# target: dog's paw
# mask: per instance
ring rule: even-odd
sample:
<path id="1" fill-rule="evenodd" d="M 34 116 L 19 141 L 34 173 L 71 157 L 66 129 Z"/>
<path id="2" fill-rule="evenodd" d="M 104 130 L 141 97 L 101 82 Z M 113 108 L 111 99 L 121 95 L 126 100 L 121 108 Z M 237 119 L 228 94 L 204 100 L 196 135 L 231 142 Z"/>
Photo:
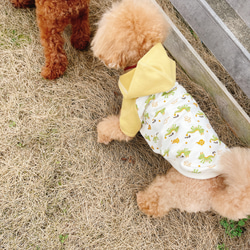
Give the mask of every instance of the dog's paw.
<path id="1" fill-rule="evenodd" d="M 72 20 L 72 29 L 71 42 L 72 46 L 76 49 L 81 50 L 87 49 L 90 43 L 90 31 L 89 22 L 86 18 L 88 16 L 84 16 L 86 17 L 84 18 L 80 18 Z"/>
<path id="2" fill-rule="evenodd" d="M 161 216 L 158 209 L 159 197 L 156 192 L 148 194 L 147 191 L 139 191 L 137 195 L 137 203 L 140 210 L 147 215 L 150 216 L 156 217 Z"/>
<path id="3" fill-rule="evenodd" d="M 98 124 L 97 129 L 98 137 L 97 141 L 100 143 L 106 144 L 106 145 L 108 144 L 113 140 L 112 136 L 114 133 L 113 122 L 109 117 L 104 119 Z"/>
<path id="4" fill-rule="evenodd" d="M 68 62 L 67 63 L 67 59 L 57 63 L 51 62 L 50 64 L 46 63 L 46 65 L 42 70 L 41 74 L 45 79 L 49 79 L 52 80 L 58 78 L 63 75 L 66 70 Z"/>
<path id="5" fill-rule="evenodd" d="M 97 125 L 98 138 L 98 142 L 101 143 L 107 144 L 111 142 L 113 140 L 124 141 L 128 141 L 132 139 L 133 138 L 126 135 L 121 131 L 120 127 L 119 116 L 112 115 L 105 118 Z"/>
<path id="6" fill-rule="evenodd" d="M 89 39 L 85 39 L 77 37 L 72 36 L 71 39 L 71 43 L 74 48 L 78 50 L 82 50 L 87 49 L 90 43 Z"/>
<path id="7" fill-rule="evenodd" d="M 108 145 L 112 140 L 110 137 L 104 134 L 98 133 L 98 140 L 97 138 L 98 143 L 102 143 L 106 145 Z"/>

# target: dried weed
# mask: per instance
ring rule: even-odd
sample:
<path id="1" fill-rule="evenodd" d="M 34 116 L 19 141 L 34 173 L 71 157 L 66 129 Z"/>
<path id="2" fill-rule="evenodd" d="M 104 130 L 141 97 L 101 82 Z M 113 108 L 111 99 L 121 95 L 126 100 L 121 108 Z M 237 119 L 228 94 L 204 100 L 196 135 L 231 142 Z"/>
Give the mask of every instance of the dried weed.
<path id="1" fill-rule="evenodd" d="M 66 41 L 65 48 L 67 52 L 69 63 L 66 74 L 58 80 L 50 81 L 42 79 L 40 71 L 44 61 L 43 51 L 39 41 L 39 33 L 35 19 L 35 10 L 14 9 L 7 0 L 0 0 L 0 139 L 0 249 L 173 249 L 213 249 L 222 242 L 233 249 L 248 249 L 250 236 L 249 223 L 246 225 L 247 231 L 238 239 L 227 238 L 219 223 L 220 217 L 212 213 L 187 214 L 174 210 L 162 219 L 147 218 L 137 208 L 135 194 L 151 182 L 155 175 L 165 173 L 170 166 L 161 157 L 157 156 L 147 147 L 146 142 L 138 135 L 130 144 L 114 142 L 107 146 L 97 144 L 96 125 L 101 118 L 112 113 L 118 113 L 121 99 L 117 85 L 118 72 L 106 69 L 92 54 L 90 50 L 82 52 L 74 50 L 69 43 L 70 27 L 64 33 Z M 197 100 L 221 138 L 230 146 L 243 145 L 232 133 L 223 120 L 208 94 L 200 87 L 191 82 L 179 68 L 177 77 Z M 95 24 L 111 1 L 92 0 L 90 16 L 93 36 L 95 29 Z M 162 1 L 163 8 L 168 1 Z M 176 15 L 170 12 L 174 19 Z"/>

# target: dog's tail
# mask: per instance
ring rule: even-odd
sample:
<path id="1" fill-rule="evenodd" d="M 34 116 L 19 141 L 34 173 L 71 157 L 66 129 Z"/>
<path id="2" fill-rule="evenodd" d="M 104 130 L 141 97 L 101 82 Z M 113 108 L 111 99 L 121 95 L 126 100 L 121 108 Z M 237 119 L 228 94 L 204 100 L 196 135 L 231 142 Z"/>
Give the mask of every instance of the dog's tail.
<path id="1" fill-rule="evenodd" d="M 247 217 L 250 213 L 250 148 L 242 148 L 236 147 L 224 152 L 220 159 L 220 172 L 223 179 L 223 185 L 215 189 L 212 200 L 212 203 L 214 210 L 218 211 L 221 215 L 231 219 L 236 220 Z"/>

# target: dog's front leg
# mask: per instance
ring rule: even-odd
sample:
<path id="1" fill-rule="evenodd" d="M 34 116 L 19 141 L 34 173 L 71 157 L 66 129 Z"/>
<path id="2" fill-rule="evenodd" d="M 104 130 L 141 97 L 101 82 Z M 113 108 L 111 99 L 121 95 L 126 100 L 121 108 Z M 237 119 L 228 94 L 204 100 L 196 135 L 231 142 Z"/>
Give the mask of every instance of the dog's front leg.
<path id="1" fill-rule="evenodd" d="M 120 126 L 119 115 L 110 115 L 102 120 L 97 126 L 98 138 L 98 142 L 101 143 L 107 144 L 113 140 L 126 141 L 128 141 L 132 139 L 133 138 L 126 135 L 121 131 Z"/>
<path id="2" fill-rule="evenodd" d="M 42 5 L 37 5 L 37 19 L 40 32 L 41 42 L 44 49 L 45 59 L 45 65 L 42 70 L 41 74 L 44 78 L 49 79 L 55 79 L 61 76 L 65 71 L 67 67 L 68 63 L 67 57 L 64 48 L 64 40 L 61 34 L 68 23 L 62 17 L 61 19 L 51 12 L 52 14 L 48 15 L 45 10 L 48 10 Z"/>

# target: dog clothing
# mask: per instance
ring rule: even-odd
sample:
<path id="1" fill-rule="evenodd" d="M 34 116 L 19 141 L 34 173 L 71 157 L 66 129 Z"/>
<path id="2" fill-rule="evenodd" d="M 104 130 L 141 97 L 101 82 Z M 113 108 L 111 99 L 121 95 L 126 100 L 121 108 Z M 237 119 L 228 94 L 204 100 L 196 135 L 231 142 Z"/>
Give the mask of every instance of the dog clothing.
<path id="1" fill-rule="evenodd" d="M 170 162 L 172 166 L 182 174 L 188 177 L 199 179 L 207 179 L 215 177 L 219 175 L 218 166 L 217 162 L 221 153 L 227 150 L 226 144 L 220 141 L 216 133 L 211 126 L 207 118 L 191 95 L 187 93 L 185 89 L 176 82 L 176 69 L 175 62 L 168 57 L 163 46 L 159 43 L 154 46 L 138 63 L 136 68 L 121 76 L 119 80 L 119 87 L 123 95 L 123 100 L 120 118 L 120 126 L 123 133 L 131 137 L 135 136 L 139 130 L 153 151 L 161 155 Z"/>

